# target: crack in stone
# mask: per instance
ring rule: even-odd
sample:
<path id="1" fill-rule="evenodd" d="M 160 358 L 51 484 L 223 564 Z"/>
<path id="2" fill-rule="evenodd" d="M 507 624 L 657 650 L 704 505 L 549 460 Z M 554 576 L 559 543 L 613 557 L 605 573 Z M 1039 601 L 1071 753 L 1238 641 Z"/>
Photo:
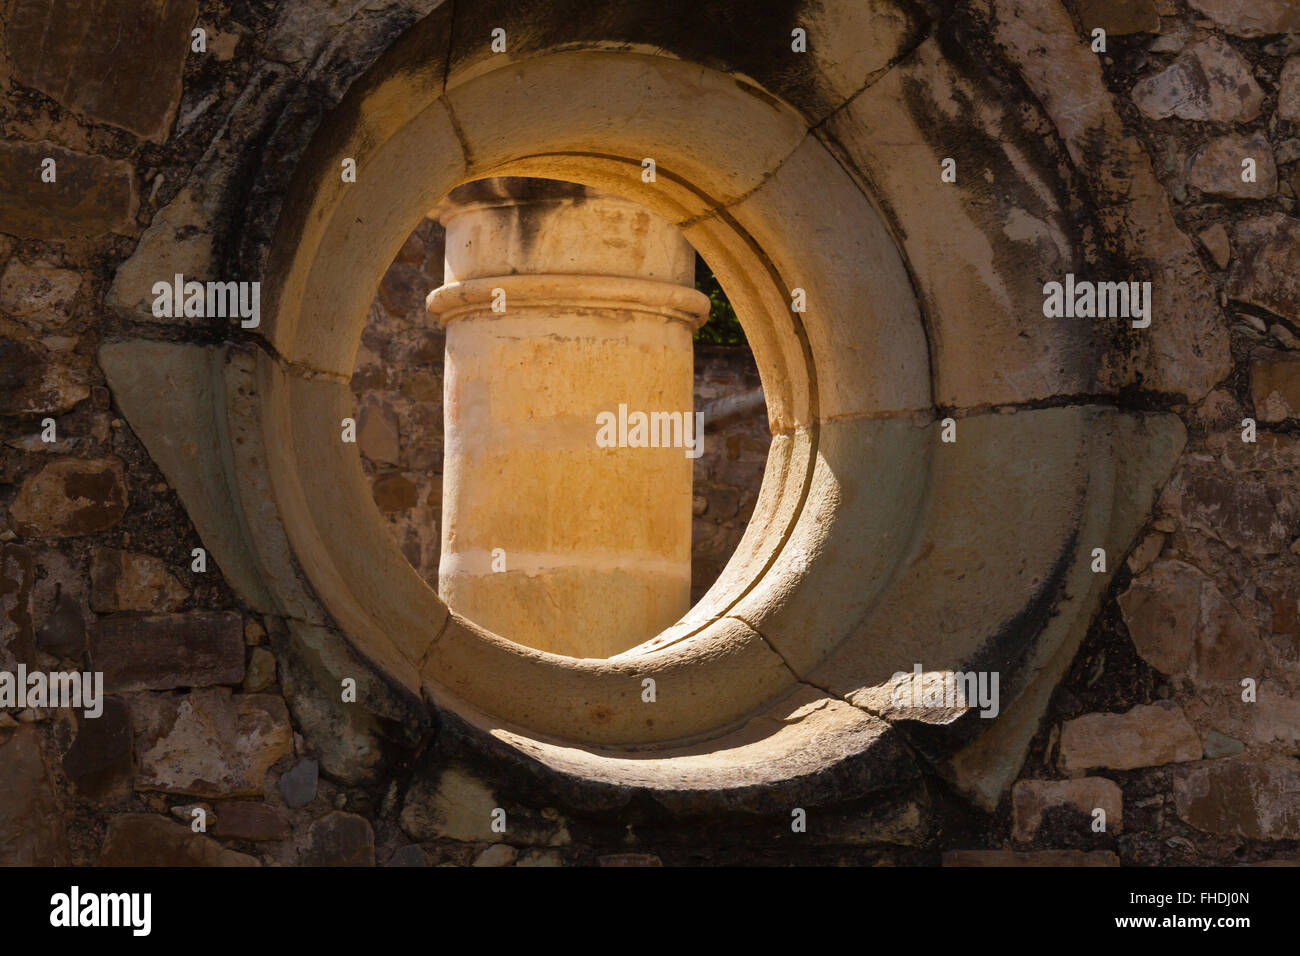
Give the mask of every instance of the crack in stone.
<path id="1" fill-rule="evenodd" d="M 750 622 L 737 615 L 725 615 L 743 624 L 763 641 L 764 645 L 778 658 L 799 684 L 824 694 L 828 697 L 841 702 L 855 709 L 887 724 L 892 728 L 893 724 L 884 713 L 875 711 L 868 707 L 857 703 L 825 686 L 818 684 L 807 677 L 799 674 L 770 640 Z M 919 756 L 906 739 L 905 735 L 900 732 L 900 736 L 912 756 Z"/>
<path id="2" fill-rule="evenodd" d="M 449 121 L 456 135 L 459 144 L 462 150 L 462 159 L 467 171 L 472 167 L 475 160 L 466 136 L 452 106 L 448 95 L 445 93 L 438 98 L 438 102 L 442 103 L 447 113 Z M 446 81 L 444 77 L 444 86 Z"/>
<path id="3" fill-rule="evenodd" d="M 884 66 L 869 74 L 861 87 L 856 90 L 809 128 L 809 133 L 814 133 L 836 116 L 857 98 L 875 85 L 912 55 L 915 51 L 934 36 L 943 19 L 931 19 L 927 29 L 921 32 L 914 43 L 902 50 Z"/>
<path id="4" fill-rule="evenodd" d="M 797 144 L 774 164 L 771 169 L 763 173 L 756 184 L 738 196 L 717 203 L 709 208 L 706 212 L 677 224 L 683 230 L 697 225 L 722 213 L 728 212 L 741 204 L 757 193 L 781 170 L 791 157 L 806 144 L 812 130 L 808 128 Z"/>
<path id="5" fill-rule="evenodd" d="M 726 615 L 739 621 L 752 631 L 781 662 L 799 684 L 824 694 L 829 698 L 843 703 L 874 719 L 879 720 L 895 732 L 894 740 L 907 754 L 919 771 L 925 776 L 925 767 L 935 768 L 933 762 L 915 747 L 905 732 L 895 726 L 888 717 L 835 692 L 828 687 L 820 685 L 805 677 L 801 677 L 771 641 L 758 629 L 738 615 Z"/>
<path id="6" fill-rule="evenodd" d="M 434 636 L 429 643 L 421 657 L 418 667 L 418 674 L 423 684 L 423 676 L 426 664 L 433 650 L 444 635 L 452 620 L 452 613 L 449 607 L 448 608 L 442 624 Z"/>
<path id="7" fill-rule="evenodd" d="M 439 98 L 445 98 L 447 81 L 450 74 L 451 62 L 454 49 L 456 20 L 456 0 L 447 0 L 448 19 L 447 30 L 447 43 L 441 78 L 441 88 L 439 92 Z"/>

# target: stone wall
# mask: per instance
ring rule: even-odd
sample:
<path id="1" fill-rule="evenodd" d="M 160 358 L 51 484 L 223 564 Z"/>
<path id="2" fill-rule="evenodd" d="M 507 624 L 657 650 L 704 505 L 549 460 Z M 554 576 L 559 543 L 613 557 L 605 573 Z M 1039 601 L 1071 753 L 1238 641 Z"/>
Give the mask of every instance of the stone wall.
<path id="1" fill-rule="evenodd" d="M 704 453 L 695 461 L 692 539 L 692 602 L 700 599 L 716 579 L 737 546 L 754 509 L 771 439 L 765 409 L 761 405 L 714 420 L 706 420 Z M 739 398 L 761 386 L 752 355 L 748 348 L 696 344 L 695 409 L 709 409 L 711 404 L 727 398 Z"/>
<path id="2" fill-rule="evenodd" d="M 250 159 L 272 138 L 288 102 L 323 113 L 361 69 L 437 3 L 390 0 L 356 15 L 342 4 L 119 3 L 103 15 L 133 26 L 133 49 L 97 45 L 117 21 L 88 34 L 49 0 L 9 0 L 0 29 L 0 343 L 0 670 L 102 670 L 108 695 L 102 716 L 89 721 L 64 708 L 0 707 L 0 863 L 523 865 L 760 862 L 1219 864 L 1300 861 L 1300 350 L 1300 29 L 1295 6 L 1278 0 L 1000 0 L 928 5 L 926 34 L 1039 105 L 1021 115 L 1069 184 L 1072 215 L 1097 215 L 1085 241 L 1123 274 L 1154 269 L 1182 293 L 1144 387 L 1114 401 L 1171 410 L 1186 423 L 1189 443 L 1041 723 L 1018 782 L 992 811 L 972 805 L 936 778 L 898 818 L 882 821 L 850 799 L 801 841 L 783 820 L 647 825 L 632 836 L 616 820 L 567 818 L 551 807 L 520 807 L 508 844 L 457 814 L 483 796 L 476 757 L 459 748 L 455 723 L 413 732 L 400 760 L 379 745 L 375 727 L 350 724 L 309 692 L 303 674 L 324 663 L 285 635 L 286 623 L 239 600 L 214 560 L 198 570 L 194 520 L 122 414 L 96 356 L 101 345 L 142 328 L 160 341 L 214 341 L 219 332 L 200 323 L 154 321 L 132 290 L 178 271 L 206 278 L 244 275 L 247 241 L 204 204 L 228 189 L 256 204 Z M 381 287 L 353 379 L 374 492 L 411 562 L 427 577 L 435 561 L 440 421 L 440 334 L 399 320 L 418 308 L 438 251 L 417 232 Z M 736 425 L 697 464 L 696 591 L 733 547 L 749 509 L 766 433 L 759 419 Z M 700 352 L 697 402 L 753 380 L 731 357 Z M 437 788 L 408 787 L 415 757 L 434 767 Z M 207 834 L 190 830 L 195 805 L 209 810 Z M 206 53 L 188 49 L 194 25 L 207 29 Z M 1106 53 L 1088 50 L 1094 27 L 1107 29 Z M 186 403 L 184 381 L 156 401 Z M 1257 420 L 1258 441 L 1242 442 L 1244 418 Z M 44 159 L 56 160 L 57 181 L 41 182 Z M 1242 181 L 1242 159 L 1255 159 L 1255 181 Z M 1096 808 L 1106 809 L 1106 832 L 1093 830 Z"/>
<path id="3" fill-rule="evenodd" d="M 357 398 L 357 439 L 363 465 L 372 483 L 376 505 L 388 520 L 402 552 L 430 586 L 437 589 L 442 482 L 444 329 L 425 315 L 425 297 L 443 281 L 443 231 L 435 221 L 426 219 L 411 237 L 384 278 L 369 311 L 351 383 Z"/>
<path id="4" fill-rule="evenodd" d="M 1300 300 L 1296 208 L 1300 179 L 1300 39 L 1295 9 L 1285 4 L 1082 0 L 1074 8 L 1079 26 L 1109 30 L 1100 83 L 1044 79 L 1053 117 L 1088 111 L 1087 100 L 1109 90 L 1146 155 L 1180 232 L 1193 238 L 1225 317 L 1234 367 L 1201 400 L 1174 406 L 1188 426 L 1189 439 L 1181 461 L 1114 587 L 1116 592 L 1055 697 L 1051 722 L 1043 728 L 1012 800 L 1013 840 L 1051 839 L 1096 848 L 1096 841 L 1078 838 L 1079 807 L 1124 807 L 1109 846 L 1126 862 L 1148 864 L 1300 859 L 1300 808 L 1286 791 L 1296 783 L 1300 737 L 1300 632 L 1294 607 L 1300 586 L 1300 481 L 1300 439 L 1297 433 Z M 998 35 L 1013 59 L 1033 59 L 1030 38 L 1004 19 Z M 1258 420 L 1258 442 L 1242 441 L 1247 418 Z M 1255 181 L 1243 182 L 1243 159 L 1254 159 Z"/>

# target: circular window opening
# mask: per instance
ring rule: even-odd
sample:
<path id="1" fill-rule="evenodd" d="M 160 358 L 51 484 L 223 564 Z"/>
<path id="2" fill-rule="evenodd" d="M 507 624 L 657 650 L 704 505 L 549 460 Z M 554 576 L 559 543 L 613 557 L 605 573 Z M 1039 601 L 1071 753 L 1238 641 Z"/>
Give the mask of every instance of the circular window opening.
<path id="1" fill-rule="evenodd" d="M 517 643 L 570 657 L 605 658 L 645 642 L 679 619 L 714 583 L 739 542 L 758 496 L 771 438 L 758 371 L 735 312 L 712 271 L 674 226 L 632 201 L 577 184 L 513 177 L 474 181 L 457 188 L 415 228 L 388 269 L 370 306 L 352 376 L 357 444 L 376 505 L 408 562 L 455 612 Z"/>

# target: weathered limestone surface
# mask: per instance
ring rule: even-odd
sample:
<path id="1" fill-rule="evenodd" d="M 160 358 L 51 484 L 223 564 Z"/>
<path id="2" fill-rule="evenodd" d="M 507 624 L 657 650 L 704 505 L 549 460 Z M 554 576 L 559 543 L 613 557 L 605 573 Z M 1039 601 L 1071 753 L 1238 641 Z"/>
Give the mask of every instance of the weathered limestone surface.
<path id="1" fill-rule="evenodd" d="M 1163 497 L 1168 512 L 1177 516 L 1186 528 L 1254 559 L 1287 553 L 1295 539 L 1292 529 L 1300 518 L 1300 488 L 1295 485 L 1293 469 L 1300 463 L 1300 443 L 1290 436 L 1263 434 L 1253 446 L 1240 441 L 1239 420 L 1230 423 L 1231 431 L 1207 439 L 1206 455 L 1188 456 Z"/>
<path id="2" fill-rule="evenodd" d="M 947 375 L 948 364 L 929 355 L 920 310 L 901 252 L 890 239 L 886 222 L 822 141 L 810 136 L 755 190 L 725 211 L 760 245 L 788 288 L 804 290 L 806 313 L 794 313 L 816 369 L 817 415 L 827 423 L 859 416 L 880 417 L 928 410 L 933 400 L 933 378 Z M 693 242 L 716 228 L 711 217 L 683 231 Z M 769 361 L 756 335 L 754 348 L 757 361 L 771 380 Z M 808 235 L 834 235 L 834 243 L 807 243 Z M 777 429 L 789 426 L 780 414 L 771 416 Z M 940 337 L 948 331 L 948 324 L 936 318 Z M 811 194 L 802 186 L 817 181 L 821 187 Z M 794 308 L 788 290 L 781 310 Z M 878 370 L 872 376 L 861 376 L 864 366 Z M 985 321 L 985 333 L 992 342 L 996 337 Z"/>
<path id="3" fill-rule="evenodd" d="M 1082 256 L 1053 195 L 1054 185 L 1040 169 L 1028 163 L 1016 129 L 995 91 L 946 62 L 936 41 L 930 40 L 826 122 L 826 133 L 848 151 L 867 178 L 895 198 L 888 211 L 905 237 L 904 248 L 928 313 L 934 401 L 942 406 L 969 407 L 1034 400 L 1051 394 L 1095 392 L 1100 329 L 1043 318 L 1041 311 L 1042 278 L 1079 270 Z M 938 170 L 945 156 L 957 159 L 957 182 L 950 185 L 917 182 L 916 169 Z M 971 119 L 981 126 L 980 142 L 988 146 L 977 155 L 966 151 Z M 1015 188 L 991 188 L 993 180 Z"/>
<path id="4" fill-rule="evenodd" d="M 1017 62 L 1098 201 L 1100 223 L 1121 255 L 1135 268 L 1149 271 L 1154 299 L 1151 328 L 1132 331 L 1137 337 L 1131 349 L 1112 350 L 1105 357 L 1109 377 L 1118 384 L 1140 378 L 1145 389 L 1186 394 L 1192 401 L 1200 398 L 1227 375 L 1231 367 L 1227 334 L 1215 300 L 1215 289 L 1201 267 L 1192 242 L 1176 225 L 1170 202 L 1137 138 L 1124 127 L 1105 84 L 1099 59 L 1074 34 L 1070 20 L 1059 4 L 1024 0 L 991 0 L 996 38 Z"/>
<path id="5" fill-rule="evenodd" d="M 1300 122 L 1300 56 L 1292 56 L 1287 59 L 1280 76 L 1280 84 L 1277 114 L 1283 119 L 1293 122 Z"/>
<path id="6" fill-rule="evenodd" d="M 1068 772 L 1100 768 L 1123 770 L 1200 759 L 1203 753 L 1200 740 L 1176 704 L 1165 703 L 1148 706 L 1138 706 L 1123 714 L 1092 714 L 1064 723 L 1061 733 L 1061 768 Z"/>
<path id="7" fill-rule="evenodd" d="M 1300 219 L 1276 213 L 1241 220 L 1236 223 L 1233 238 L 1237 256 L 1232 268 L 1227 291 L 1233 298 L 1268 310 L 1294 323 L 1300 320 Z"/>
<path id="8" fill-rule="evenodd" d="M 406 796 L 403 824 L 416 838 L 431 839 L 442 826 L 467 826 L 479 833 L 483 818 L 475 810 L 498 789 L 516 787 L 520 774 L 533 775 L 539 766 L 551 771 L 544 776 L 545 796 L 557 804 L 601 812 L 623 807 L 631 814 L 663 812 L 675 817 L 739 813 L 788 817 L 790 807 L 819 801 L 829 794 L 897 794 L 897 787 L 908 791 L 919 775 L 919 768 L 893 729 L 861 710 L 806 685 L 795 689 L 762 713 L 709 746 L 683 746 L 642 754 L 622 754 L 558 745 L 532 735 L 498 730 L 483 769 L 452 779 L 450 790 L 436 786 L 437 774 L 417 774 Z M 481 726 L 448 714 L 440 732 L 449 747 L 482 762 Z M 549 835 L 529 842 L 567 841 L 555 816 L 544 812 L 530 824 Z M 482 779 L 490 766 L 494 780 Z"/>
<path id="9" fill-rule="evenodd" d="M 135 788 L 204 797 L 259 795 L 265 791 L 265 776 L 272 764 L 292 751 L 292 732 L 283 698 L 272 695 L 232 695 L 228 689 L 198 689 L 179 697 L 154 694 L 137 695 L 130 701 L 138 767 Z"/>
<path id="10" fill-rule="evenodd" d="M 37 262 L 29 266 L 16 259 L 8 265 L 0 279 L 0 310 L 42 328 L 60 328 L 68 321 L 71 305 L 82 284 L 82 277 L 75 271 L 56 267 L 48 263 Z"/>
<path id="11" fill-rule="evenodd" d="M 272 637 L 278 656 L 279 676 L 294 719 L 316 743 L 316 752 L 326 773 L 347 783 L 360 783 L 382 762 L 384 734 L 381 724 L 384 719 L 395 724 L 417 741 L 422 730 L 418 715 L 356 655 L 338 635 L 328 629 L 291 621 L 286 634 Z M 355 681 L 358 689 L 356 703 L 343 703 L 339 689 L 344 678 Z"/>
<path id="12" fill-rule="evenodd" d="M 214 405 L 224 388 L 219 374 L 225 359 L 222 353 L 198 346 L 139 341 L 107 344 L 98 357 L 120 406 L 136 428 L 154 460 L 176 489 L 213 560 L 244 599 L 259 611 L 278 610 L 261 580 L 265 572 L 249 549 L 230 485 L 223 455 L 217 449 L 221 433 L 215 420 Z M 172 396 L 169 402 L 157 402 L 159 393 Z"/>
<path id="13" fill-rule="evenodd" d="M 154 316 L 152 306 L 155 297 L 151 291 L 154 283 L 179 274 L 202 281 L 211 277 L 212 240 L 210 215 L 204 208 L 201 197 L 188 186 L 165 207 L 156 212 L 131 256 L 115 272 L 107 297 L 108 304 L 125 317 L 169 324 L 195 324 L 200 320 L 184 317 L 159 318 Z"/>

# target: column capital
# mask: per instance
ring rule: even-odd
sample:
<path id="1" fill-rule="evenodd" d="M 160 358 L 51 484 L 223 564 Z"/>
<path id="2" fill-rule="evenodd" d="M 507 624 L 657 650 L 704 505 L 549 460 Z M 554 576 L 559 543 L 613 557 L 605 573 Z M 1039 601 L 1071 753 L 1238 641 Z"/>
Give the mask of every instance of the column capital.
<path id="1" fill-rule="evenodd" d="M 444 283 L 425 300 L 428 313 L 444 325 L 467 316 L 502 317 L 542 309 L 554 315 L 600 312 L 686 323 L 693 332 L 708 318 L 709 300 L 694 288 L 695 253 L 674 225 L 629 199 L 578 184 L 518 177 L 500 177 L 467 183 L 454 190 L 434 211 L 446 228 Z"/>
<path id="2" fill-rule="evenodd" d="M 693 332 L 707 320 L 710 305 L 708 297 L 696 290 L 667 282 L 615 276 L 560 274 L 539 274 L 486 277 L 443 284 L 426 298 L 426 311 L 445 326 L 468 315 L 504 316 L 525 311 L 563 312 L 600 310 L 685 323 Z M 499 301 L 505 311 L 493 309 Z"/>

